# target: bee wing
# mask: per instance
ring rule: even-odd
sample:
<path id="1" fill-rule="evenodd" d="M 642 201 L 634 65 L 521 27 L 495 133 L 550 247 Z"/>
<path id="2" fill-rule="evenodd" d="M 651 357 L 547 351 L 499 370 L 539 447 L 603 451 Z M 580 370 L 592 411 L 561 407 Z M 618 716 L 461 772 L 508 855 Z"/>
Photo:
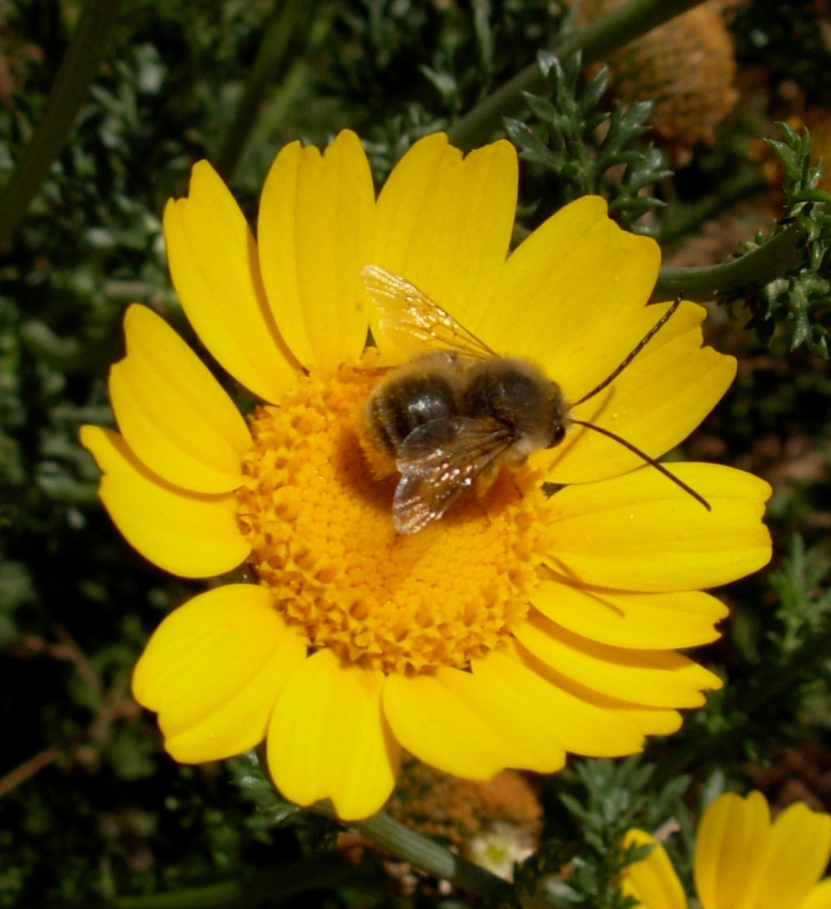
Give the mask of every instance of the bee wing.
<path id="1" fill-rule="evenodd" d="M 450 349 L 468 357 L 480 359 L 498 356 L 495 352 L 455 320 L 451 316 L 416 287 L 400 277 L 378 266 L 368 265 L 361 269 L 362 280 L 371 300 L 380 313 L 378 329 L 386 342 L 407 356 L 423 354 L 426 348 L 441 348 Z"/>
<path id="2" fill-rule="evenodd" d="M 394 495 L 393 518 L 395 529 L 401 534 L 412 534 L 441 518 L 459 497 L 516 439 L 510 431 L 496 423 L 461 417 L 455 417 L 423 423 L 407 437 L 400 449 L 396 464 L 401 476 Z"/>

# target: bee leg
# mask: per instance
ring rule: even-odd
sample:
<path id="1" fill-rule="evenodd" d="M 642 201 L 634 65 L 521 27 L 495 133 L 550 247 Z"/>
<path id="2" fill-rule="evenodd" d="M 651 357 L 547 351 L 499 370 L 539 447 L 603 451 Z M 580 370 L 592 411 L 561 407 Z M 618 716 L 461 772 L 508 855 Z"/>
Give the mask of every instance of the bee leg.
<path id="1" fill-rule="evenodd" d="M 517 482 L 514 472 L 510 473 L 511 482 L 520 500 L 524 499 L 524 493 L 521 488 Z"/>
<path id="2" fill-rule="evenodd" d="M 481 496 L 477 495 L 475 499 L 481 511 L 483 516 L 489 525 L 493 522 L 492 521 L 488 512 L 487 505 L 483 498 Z"/>
<path id="3" fill-rule="evenodd" d="M 501 466 L 498 459 L 487 466 L 476 479 L 475 486 L 475 495 L 478 502 L 483 503 L 488 494 L 494 485 L 500 473 Z"/>

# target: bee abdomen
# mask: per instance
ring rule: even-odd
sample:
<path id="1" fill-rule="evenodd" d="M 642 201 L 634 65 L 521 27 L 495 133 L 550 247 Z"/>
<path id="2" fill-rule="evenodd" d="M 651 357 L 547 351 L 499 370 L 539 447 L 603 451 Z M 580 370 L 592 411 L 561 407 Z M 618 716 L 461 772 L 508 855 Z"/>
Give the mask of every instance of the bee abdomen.
<path id="1" fill-rule="evenodd" d="M 380 391 L 372 394 L 367 402 L 367 421 L 374 441 L 389 457 L 396 458 L 402 444 L 415 429 L 424 424 L 436 420 L 441 420 L 458 415 L 458 410 L 453 387 L 448 379 L 434 374 L 414 373 L 399 377 L 384 385 Z"/>

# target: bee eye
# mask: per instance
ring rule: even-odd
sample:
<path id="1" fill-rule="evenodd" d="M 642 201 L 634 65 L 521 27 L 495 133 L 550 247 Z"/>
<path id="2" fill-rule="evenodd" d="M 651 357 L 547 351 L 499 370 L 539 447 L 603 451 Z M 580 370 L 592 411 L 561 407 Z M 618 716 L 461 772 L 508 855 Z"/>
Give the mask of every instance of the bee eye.
<path id="1" fill-rule="evenodd" d="M 551 440 L 548 446 L 550 448 L 555 447 L 563 441 L 566 433 L 566 427 L 562 421 L 553 422 L 551 434 Z"/>

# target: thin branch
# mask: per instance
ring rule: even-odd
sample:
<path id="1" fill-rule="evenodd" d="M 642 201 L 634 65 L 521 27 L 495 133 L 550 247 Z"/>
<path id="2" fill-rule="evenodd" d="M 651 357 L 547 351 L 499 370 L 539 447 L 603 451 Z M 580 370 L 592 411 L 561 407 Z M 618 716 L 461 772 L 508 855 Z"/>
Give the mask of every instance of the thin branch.
<path id="1" fill-rule="evenodd" d="M 86 0 L 71 42 L 54 82 L 43 114 L 10 179 L 0 197 L 0 251 L 8 247 L 17 228 L 47 175 L 52 164 L 62 151 L 74 126 L 77 114 L 88 95 L 90 86 L 97 74 L 116 24 L 122 0 Z"/>

